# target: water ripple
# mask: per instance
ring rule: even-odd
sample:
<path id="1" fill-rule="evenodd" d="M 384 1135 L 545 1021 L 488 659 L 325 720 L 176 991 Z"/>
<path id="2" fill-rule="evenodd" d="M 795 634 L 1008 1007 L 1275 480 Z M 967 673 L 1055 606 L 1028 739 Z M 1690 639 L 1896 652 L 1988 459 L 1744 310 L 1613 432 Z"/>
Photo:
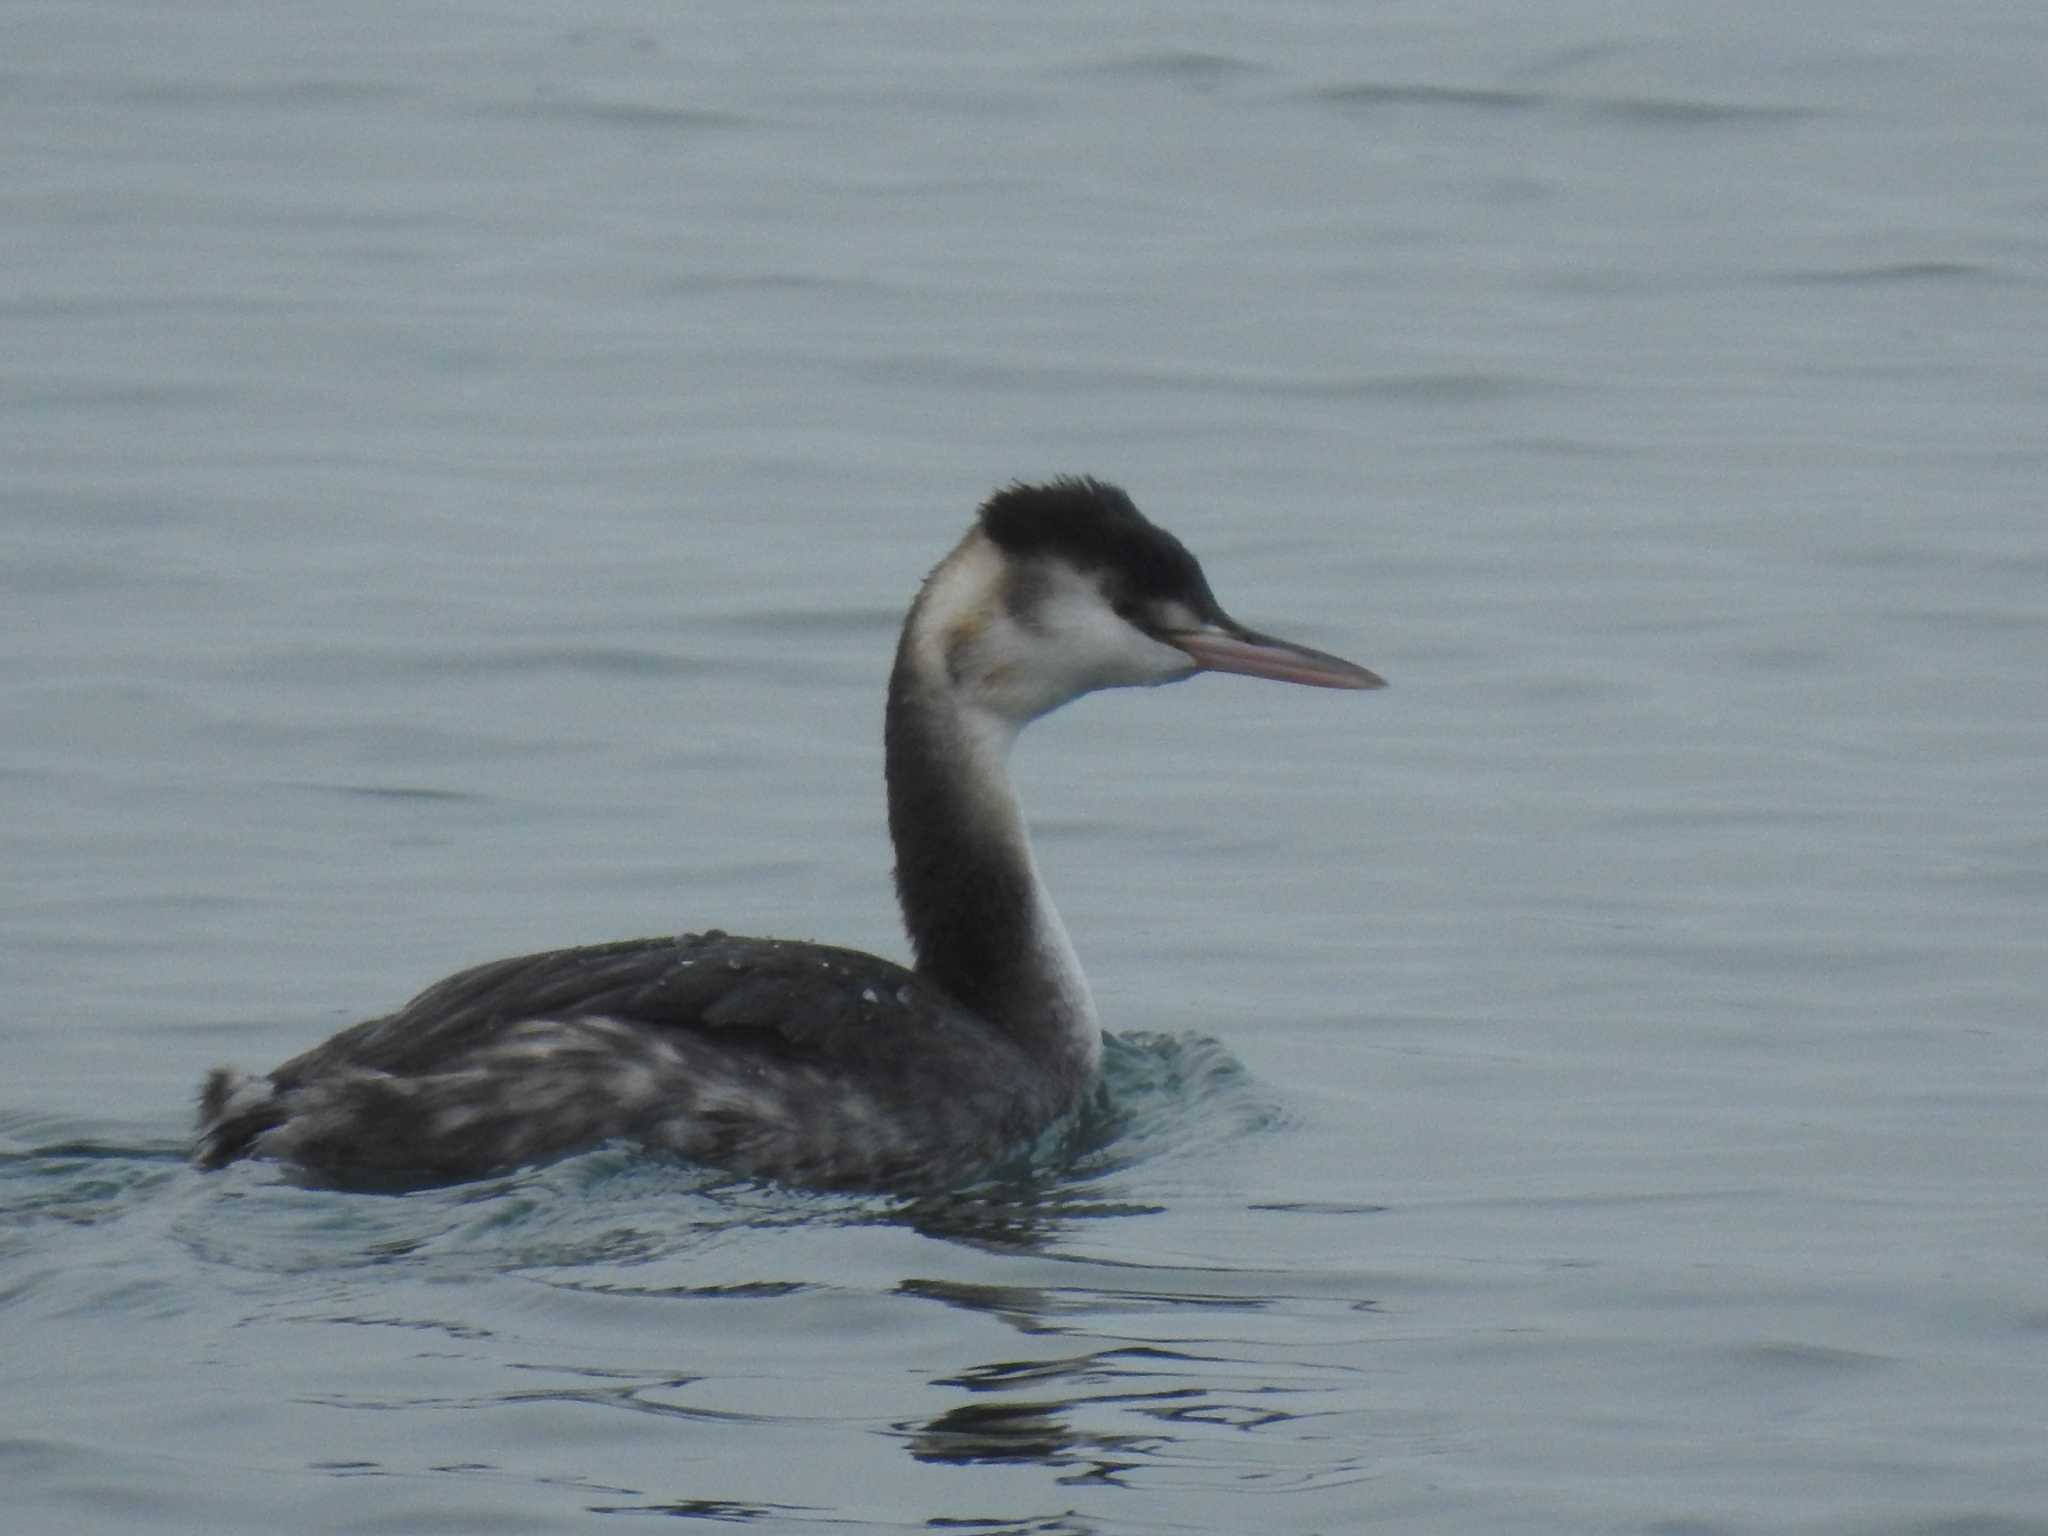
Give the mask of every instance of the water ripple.
<path id="1" fill-rule="evenodd" d="M 1994 269 L 1978 263 L 1953 260 L 1924 260 L 1802 270 L 1783 274 L 1778 280 L 1789 285 L 1858 287 L 1992 279 L 2003 276 Z"/>
<path id="2" fill-rule="evenodd" d="M 1258 65 L 1231 55 L 1188 49 L 1169 48 L 1135 53 L 1093 65 L 1092 72 L 1103 76 L 1134 79 L 1156 79 L 1204 90 L 1213 89 L 1230 80 L 1264 72 Z"/>
<path id="3" fill-rule="evenodd" d="M 1814 109 L 1780 104 L 1715 101 L 1673 97 L 1600 97 L 1517 88 L 1369 81 L 1328 85 L 1312 92 L 1315 101 L 1350 113 L 1368 113 L 1407 108 L 1509 116 L 1546 110 L 1631 126 L 1681 128 L 1728 125 L 1765 126 L 1804 120 L 1820 115 Z"/>

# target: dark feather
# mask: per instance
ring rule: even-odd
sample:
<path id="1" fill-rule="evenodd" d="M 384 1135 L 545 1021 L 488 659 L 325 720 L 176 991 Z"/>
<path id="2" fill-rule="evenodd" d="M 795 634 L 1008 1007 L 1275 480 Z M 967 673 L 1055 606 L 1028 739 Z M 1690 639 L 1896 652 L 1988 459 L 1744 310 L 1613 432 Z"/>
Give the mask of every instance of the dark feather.
<path id="1" fill-rule="evenodd" d="M 1213 621 L 1224 617 L 1198 561 L 1175 536 L 1146 519 L 1120 487 L 1089 477 L 1063 477 L 1040 484 L 1015 483 L 995 493 L 980 508 L 981 527 L 996 545 L 1011 555 L 1053 557 L 1107 577 L 1114 598 L 1135 603 L 1171 601 L 1182 603 L 1202 618 Z"/>

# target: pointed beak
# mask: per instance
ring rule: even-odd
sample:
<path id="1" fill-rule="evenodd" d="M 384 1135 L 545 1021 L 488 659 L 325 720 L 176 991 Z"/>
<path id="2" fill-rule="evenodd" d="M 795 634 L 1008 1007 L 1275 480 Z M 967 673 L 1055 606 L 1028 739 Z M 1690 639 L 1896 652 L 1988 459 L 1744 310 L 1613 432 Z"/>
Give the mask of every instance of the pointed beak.
<path id="1" fill-rule="evenodd" d="M 1201 670 L 1231 673 L 1320 687 L 1348 689 L 1373 689 L 1385 686 L 1384 679 L 1369 670 L 1335 656 L 1229 624 L 1211 624 L 1199 629 L 1166 634 L 1159 637 L 1186 653 Z"/>

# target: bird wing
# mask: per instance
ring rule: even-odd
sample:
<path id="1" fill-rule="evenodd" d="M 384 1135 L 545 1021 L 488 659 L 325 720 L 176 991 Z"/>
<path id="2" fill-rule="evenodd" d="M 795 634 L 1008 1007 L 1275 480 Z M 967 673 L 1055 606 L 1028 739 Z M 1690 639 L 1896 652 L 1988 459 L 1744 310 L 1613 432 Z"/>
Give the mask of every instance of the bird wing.
<path id="1" fill-rule="evenodd" d="M 443 1069 L 530 1021 L 604 1018 L 660 1031 L 716 1033 L 727 1042 L 778 1055 L 801 1055 L 825 1062 L 857 1052 L 871 1062 L 912 1047 L 912 1019 L 924 1032 L 972 1021 L 944 990 L 900 965 L 854 950 L 801 942 L 735 936 L 715 931 L 541 952 L 481 964 L 434 984 L 394 1013 L 348 1028 L 269 1074 L 280 1087 L 289 1087 L 337 1067 L 409 1075 Z"/>

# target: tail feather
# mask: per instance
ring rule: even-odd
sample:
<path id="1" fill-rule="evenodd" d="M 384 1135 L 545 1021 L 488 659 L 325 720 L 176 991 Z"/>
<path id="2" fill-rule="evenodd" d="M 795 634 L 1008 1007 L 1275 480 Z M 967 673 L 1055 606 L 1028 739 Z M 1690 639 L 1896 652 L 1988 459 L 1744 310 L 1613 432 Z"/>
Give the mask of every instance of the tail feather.
<path id="1" fill-rule="evenodd" d="M 231 1067 L 217 1067 L 208 1073 L 200 1089 L 196 1130 L 191 1154 L 193 1162 L 203 1169 L 217 1169 L 249 1153 L 257 1137 L 282 1123 L 286 1115 L 275 1085 L 268 1077 L 253 1076 Z"/>

